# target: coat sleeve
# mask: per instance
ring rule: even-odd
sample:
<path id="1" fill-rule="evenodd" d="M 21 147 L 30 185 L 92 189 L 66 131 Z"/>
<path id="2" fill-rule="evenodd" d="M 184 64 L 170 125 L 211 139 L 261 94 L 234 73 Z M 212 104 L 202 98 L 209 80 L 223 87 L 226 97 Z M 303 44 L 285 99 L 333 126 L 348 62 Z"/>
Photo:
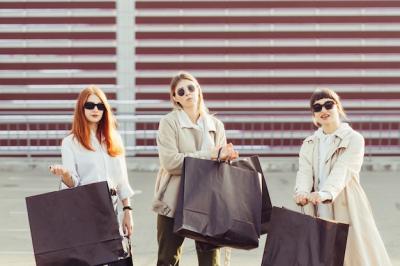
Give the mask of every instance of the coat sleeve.
<path id="1" fill-rule="evenodd" d="M 336 161 L 333 166 L 331 171 L 324 184 L 320 191 L 324 191 L 329 192 L 332 196 L 332 201 L 334 201 L 341 191 L 345 188 L 346 184 L 350 181 L 353 176 L 357 175 L 361 169 L 363 161 L 364 155 L 364 145 L 365 145 L 363 136 L 356 132 L 351 138 L 347 147 L 343 153 L 339 155 Z"/>
<path id="2" fill-rule="evenodd" d="M 157 138 L 157 143 L 161 167 L 163 167 L 169 174 L 174 175 L 181 175 L 181 170 L 183 165 L 184 157 L 192 157 L 199 158 L 210 159 L 211 157 L 212 150 L 201 151 L 197 151 L 189 153 L 183 153 L 178 150 L 178 144 L 177 139 L 178 129 L 174 122 L 167 118 L 163 118 L 160 122 L 159 127 Z"/>
<path id="3" fill-rule="evenodd" d="M 307 141 L 304 141 L 301 147 L 299 155 L 299 168 L 296 177 L 295 194 L 300 193 L 310 193 L 312 189 L 313 185 L 313 176 L 312 157 L 312 153 L 313 145 Z"/>
<path id="4" fill-rule="evenodd" d="M 217 147 L 222 147 L 226 145 L 227 143 L 226 135 L 224 127 L 224 125 L 221 121 L 217 120 L 216 121 L 216 141 L 215 143 Z"/>

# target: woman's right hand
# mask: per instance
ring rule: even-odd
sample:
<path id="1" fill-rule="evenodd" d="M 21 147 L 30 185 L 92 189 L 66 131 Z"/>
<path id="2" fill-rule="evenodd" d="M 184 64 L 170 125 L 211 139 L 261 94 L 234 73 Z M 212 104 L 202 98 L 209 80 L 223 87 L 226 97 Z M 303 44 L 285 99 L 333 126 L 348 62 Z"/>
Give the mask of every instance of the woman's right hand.
<path id="1" fill-rule="evenodd" d="M 294 199 L 297 205 L 303 206 L 307 204 L 308 204 L 308 193 L 302 192 L 300 192 L 295 194 Z"/>
<path id="2" fill-rule="evenodd" d="M 232 143 L 230 143 L 222 147 L 219 158 L 221 160 L 228 161 L 236 159 L 239 157 L 239 153 L 236 151 L 235 151 Z"/>
<path id="3" fill-rule="evenodd" d="M 49 166 L 49 169 L 52 174 L 60 177 L 66 176 L 69 173 L 67 169 L 61 165 L 53 165 Z"/>
<path id="4" fill-rule="evenodd" d="M 53 165 L 49 166 L 49 169 L 52 174 L 62 178 L 62 181 L 69 187 L 73 187 L 74 185 L 74 183 L 71 176 L 69 172 L 66 168 L 61 165 Z"/>

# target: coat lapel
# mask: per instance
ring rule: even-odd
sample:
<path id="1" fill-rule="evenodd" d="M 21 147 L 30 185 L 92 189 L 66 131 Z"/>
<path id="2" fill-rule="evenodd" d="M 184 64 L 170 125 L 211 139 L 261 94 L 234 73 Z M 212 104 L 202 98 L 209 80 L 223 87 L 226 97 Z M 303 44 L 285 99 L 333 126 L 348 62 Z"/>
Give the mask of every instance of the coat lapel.
<path id="1" fill-rule="evenodd" d="M 319 143 L 320 141 L 318 137 L 316 137 L 314 138 L 313 155 L 313 177 L 314 185 L 314 189 L 315 191 L 318 186 L 319 174 Z"/>
<path id="2" fill-rule="evenodd" d="M 351 129 L 349 125 L 347 123 L 343 123 L 340 127 L 335 133 L 335 138 L 325 158 L 325 163 L 326 163 L 330 160 L 337 150 L 341 149 L 342 148 L 347 148 L 351 139 L 345 137 L 351 133 Z"/>

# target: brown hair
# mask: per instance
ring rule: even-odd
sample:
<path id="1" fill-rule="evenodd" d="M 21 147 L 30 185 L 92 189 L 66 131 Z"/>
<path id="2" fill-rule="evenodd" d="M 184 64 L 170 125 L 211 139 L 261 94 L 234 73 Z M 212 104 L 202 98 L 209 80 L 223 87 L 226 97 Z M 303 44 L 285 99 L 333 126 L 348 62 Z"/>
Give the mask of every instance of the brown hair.
<path id="1" fill-rule="evenodd" d="M 89 124 L 85 116 L 84 109 L 84 105 L 89 97 L 91 95 L 95 95 L 100 98 L 101 101 L 105 106 L 102 117 L 98 124 L 96 136 L 99 140 L 104 140 L 107 147 L 107 152 L 109 155 L 114 157 L 123 153 L 123 148 L 119 142 L 115 137 L 116 121 L 112 113 L 111 108 L 104 93 L 101 89 L 94 85 L 91 85 L 81 91 L 77 99 L 72 126 L 71 132 L 78 141 L 84 147 L 89 150 L 94 151 L 94 150 L 90 143 L 90 131 Z"/>
<path id="2" fill-rule="evenodd" d="M 178 109 L 183 109 L 182 108 L 181 104 L 175 101 L 173 97 L 175 96 L 175 92 L 177 84 L 182 80 L 187 80 L 192 81 L 198 90 L 199 94 L 198 97 L 198 101 L 197 106 L 198 104 L 198 110 L 200 114 L 207 113 L 208 113 L 208 109 L 206 107 L 204 103 L 203 93 L 201 88 L 197 80 L 194 76 L 187 72 L 180 72 L 172 78 L 170 85 L 170 99 L 174 107 Z"/>
<path id="3" fill-rule="evenodd" d="M 341 103 L 340 98 L 338 94 L 332 90 L 328 88 L 320 88 L 315 90 L 311 96 L 309 101 L 311 112 L 313 112 L 313 108 L 312 108 L 315 102 L 321 99 L 327 98 L 332 99 L 335 103 L 337 107 L 339 114 L 341 118 L 347 120 L 347 117 L 343 107 Z M 319 127 L 320 125 L 314 121 L 314 125 L 315 124 Z"/>

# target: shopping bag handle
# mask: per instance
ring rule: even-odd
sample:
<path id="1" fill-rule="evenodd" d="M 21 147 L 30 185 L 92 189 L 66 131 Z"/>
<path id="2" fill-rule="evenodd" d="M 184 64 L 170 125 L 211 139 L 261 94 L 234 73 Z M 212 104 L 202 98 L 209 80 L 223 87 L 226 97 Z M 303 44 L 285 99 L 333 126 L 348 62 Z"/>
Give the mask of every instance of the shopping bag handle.
<path id="1" fill-rule="evenodd" d="M 319 213 L 318 207 L 317 205 L 313 205 L 314 209 L 314 215 L 311 216 L 316 217 L 320 216 L 319 215 L 318 213 Z M 298 203 L 296 203 L 301 209 L 302 214 L 306 214 L 304 209 L 304 205 L 305 206 L 310 203 L 308 201 L 307 203 L 303 205 Z"/>
<path id="2" fill-rule="evenodd" d="M 131 241 L 130 237 L 126 236 L 123 237 L 126 238 L 127 238 L 128 243 L 127 252 L 124 252 L 124 257 L 130 257 L 128 256 L 132 257 L 132 250 Z"/>

